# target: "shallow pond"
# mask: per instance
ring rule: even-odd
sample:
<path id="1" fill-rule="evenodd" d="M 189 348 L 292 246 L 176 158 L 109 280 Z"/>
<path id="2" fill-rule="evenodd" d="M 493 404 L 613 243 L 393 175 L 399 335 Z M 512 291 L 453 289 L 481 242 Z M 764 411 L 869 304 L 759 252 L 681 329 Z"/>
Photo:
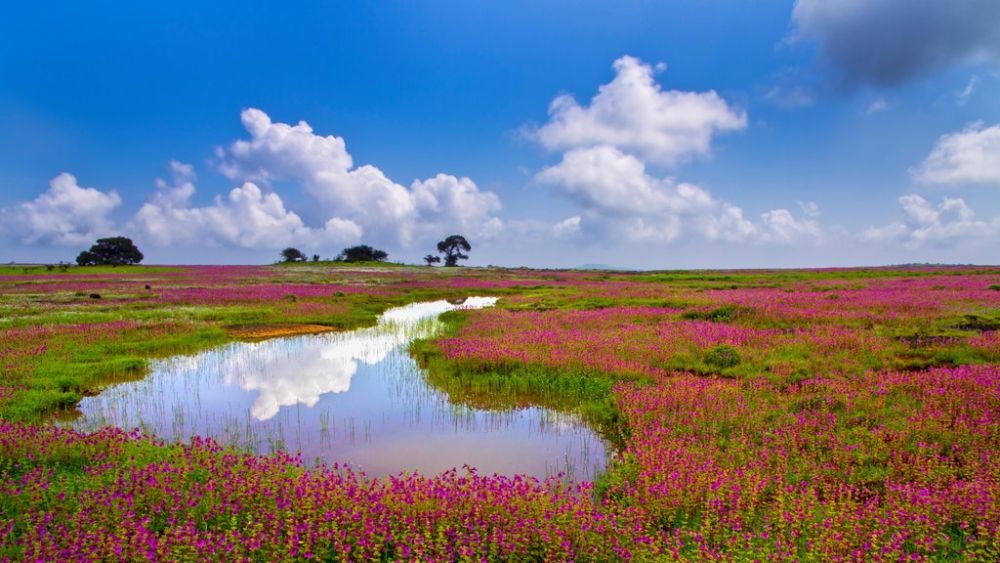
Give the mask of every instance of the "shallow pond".
<path id="1" fill-rule="evenodd" d="M 414 339 L 431 337 L 442 327 L 436 317 L 450 309 L 491 307 L 497 299 L 481 297 L 454 304 L 444 301 L 418 303 L 385 311 L 376 326 L 347 332 L 272 339 L 257 343 L 234 343 L 193 356 L 182 356 L 152 362 L 150 374 L 140 381 L 114 385 L 78 404 L 82 415 L 70 424 L 86 431 L 109 424 L 128 429 L 138 427 L 168 440 L 182 440 L 197 434 L 263 454 L 275 450 L 301 453 L 306 462 L 346 463 L 374 477 L 410 471 L 432 474 L 469 464 L 481 473 L 526 474 L 542 478 L 561 473 L 571 480 L 590 480 L 605 464 L 605 446 L 599 437 L 577 418 L 541 408 L 494 412 L 449 403 L 447 396 L 430 385 L 406 348 Z"/>

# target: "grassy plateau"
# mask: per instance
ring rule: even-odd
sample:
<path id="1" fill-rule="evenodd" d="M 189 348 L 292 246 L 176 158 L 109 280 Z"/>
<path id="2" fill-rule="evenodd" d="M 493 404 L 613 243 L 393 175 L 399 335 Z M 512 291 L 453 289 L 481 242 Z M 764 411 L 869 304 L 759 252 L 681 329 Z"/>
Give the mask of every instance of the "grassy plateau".
<path id="1" fill-rule="evenodd" d="M 496 561 L 505 560 L 648 561 L 1000 561 L 1000 268 L 945 267 L 751 271 L 619 272 L 317 264 L 263 267 L 156 267 L 90 268 L 0 267 L 0 560 Z M 445 313 L 441 337 L 416 342 L 409 348 L 431 382 L 455 403 L 500 410 L 536 405 L 581 415 L 616 451 L 595 483 L 481 474 L 467 467 L 432 476 L 409 473 L 374 480 L 342 466 L 307 467 L 294 452 L 259 456 L 221 446 L 206 437 L 175 444 L 126 428 L 83 433 L 54 424 L 81 400 L 113 383 L 144 378 L 151 359 L 196 352 L 233 341 L 371 326 L 385 309 L 409 303 L 477 295 L 500 296 L 497 308 Z"/>

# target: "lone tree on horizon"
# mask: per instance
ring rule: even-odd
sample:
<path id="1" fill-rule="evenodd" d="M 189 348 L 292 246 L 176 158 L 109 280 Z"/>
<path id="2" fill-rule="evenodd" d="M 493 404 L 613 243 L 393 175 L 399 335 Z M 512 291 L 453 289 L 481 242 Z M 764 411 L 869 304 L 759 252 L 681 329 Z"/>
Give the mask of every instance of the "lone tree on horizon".
<path id="1" fill-rule="evenodd" d="M 427 264 L 427 266 L 431 266 L 435 263 L 441 263 L 441 257 L 436 255 L 431 254 L 427 254 L 423 259 Z"/>
<path id="2" fill-rule="evenodd" d="M 307 260 L 306 255 L 298 249 L 293 247 L 288 247 L 281 251 L 282 261 L 286 263 L 297 262 L 303 262 Z"/>
<path id="3" fill-rule="evenodd" d="M 139 264 L 145 258 L 130 238 L 119 236 L 98 239 L 95 244 L 91 246 L 89 250 L 82 251 L 75 260 L 79 266 L 105 265 L 113 266 Z"/>
<path id="4" fill-rule="evenodd" d="M 437 243 L 438 252 L 444 254 L 445 258 L 444 265 L 448 267 L 458 266 L 458 260 L 465 260 L 470 257 L 461 251 L 471 251 L 471 246 L 465 238 L 461 235 L 450 235 L 445 239 Z"/>
<path id="5" fill-rule="evenodd" d="M 350 262 L 380 262 L 388 259 L 388 253 L 382 250 L 374 248 L 368 245 L 359 245 L 346 248 L 337 257 L 337 261 Z"/>

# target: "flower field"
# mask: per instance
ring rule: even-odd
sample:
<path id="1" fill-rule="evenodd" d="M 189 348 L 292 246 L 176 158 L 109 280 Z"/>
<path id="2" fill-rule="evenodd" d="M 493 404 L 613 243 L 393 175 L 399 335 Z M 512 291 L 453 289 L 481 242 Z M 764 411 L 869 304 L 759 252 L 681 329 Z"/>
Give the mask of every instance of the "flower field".
<path id="1" fill-rule="evenodd" d="M 1000 551 L 1000 268 L 941 268 L 637 273 L 447 268 L 350 268 L 320 265 L 283 267 L 75 268 L 65 273 L 0 267 L 0 560 L 387 560 L 998 561 Z M 290 334 L 302 328 L 340 330 L 371 325 L 384 309 L 412 302 L 475 295 L 500 296 L 497 308 L 447 313 L 444 337 L 411 348 L 432 382 L 454 400 L 506 410 L 536 404 L 580 414 L 618 449 L 595 483 L 484 474 L 465 466 L 436 476 L 410 473 L 376 479 L 345 466 L 308 467 L 294 452 L 255 457 L 202 438 L 175 445 L 130 429 L 107 428 L 87 435 L 55 424 L 82 398 L 114 382 L 142 378 L 149 360 L 206 349 L 251 334 Z"/>

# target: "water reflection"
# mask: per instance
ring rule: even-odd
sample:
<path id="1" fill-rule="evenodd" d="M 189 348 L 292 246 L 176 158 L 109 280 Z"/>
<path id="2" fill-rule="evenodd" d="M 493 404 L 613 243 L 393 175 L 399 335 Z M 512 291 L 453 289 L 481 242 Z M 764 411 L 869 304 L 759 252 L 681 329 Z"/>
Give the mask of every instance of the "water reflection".
<path id="1" fill-rule="evenodd" d="M 498 412 L 453 405 L 429 384 L 405 349 L 413 339 L 430 337 L 441 327 L 436 317 L 450 309 L 491 307 L 497 299 L 480 297 L 457 302 L 440 301 L 415 304 L 386 311 L 375 326 L 350 332 L 275 339 L 257 343 L 236 343 L 201 354 L 156 362 L 150 375 L 141 381 L 113 386 L 96 397 L 84 398 L 79 407 L 83 415 L 73 425 L 87 429 L 110 424 L 126 428 L 139 427 L 168 439 L 184 439 L 196 434 L 212 436 L 223 442 L 261 452 L 279 449 L 302 452 L 304 458 L 350 464 L 376 476 L 415 470 L 430 474 L 467 464 L 487 473 L 523 473 L 542 477 L 561 472 L 574 479 L 589 479 L 604 463 L 604 445 L 596 435 L 576 418 L 537 408 Z"/>
<path id="2" fill-rule="evenodd" d="M 195 369 L 206 369 L 224 374 L 224 383 L 248 390 L 260 390 L 259 395 L 250 409 L 251 415 L 258 420 L 271 419 L 281 407 L 299 404 L 315 406 L 322 394 L 348 391 L 359 362 L 370 365 L 382 362 L 390 352 L 415 339 L 431 336 L 436 325 L 433 321 L 441 313 L 458 308 L 478 308 L 494 305 L 496 298 L 476 297 L 455 302 L 441 301 L 414 304 L 388 310 L 374 327 L 331 336 L 325 339 L 306 337 L 284 341 L 265 341 L 237 354 L 203 357 L 207 366 L 194 366 Z"/>

